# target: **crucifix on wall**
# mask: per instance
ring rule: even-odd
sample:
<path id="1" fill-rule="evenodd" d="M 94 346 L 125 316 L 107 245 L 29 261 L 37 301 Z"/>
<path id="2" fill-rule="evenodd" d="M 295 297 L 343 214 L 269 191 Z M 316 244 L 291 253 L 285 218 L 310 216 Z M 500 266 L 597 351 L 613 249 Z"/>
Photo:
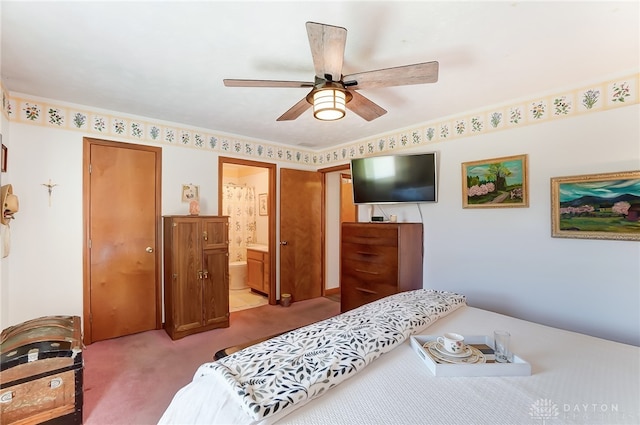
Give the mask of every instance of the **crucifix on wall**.
<path id="1" fill-rule="evenodd" d="M 53 187 L 57 186 L 57 184 L 52 184 L 51 180 L 50 178 L 48 184 L 41 184 L 44 186 L 48 189 L 49 200 L 48 202 L 50 207 L 51 205 L 51 200 Z"/>

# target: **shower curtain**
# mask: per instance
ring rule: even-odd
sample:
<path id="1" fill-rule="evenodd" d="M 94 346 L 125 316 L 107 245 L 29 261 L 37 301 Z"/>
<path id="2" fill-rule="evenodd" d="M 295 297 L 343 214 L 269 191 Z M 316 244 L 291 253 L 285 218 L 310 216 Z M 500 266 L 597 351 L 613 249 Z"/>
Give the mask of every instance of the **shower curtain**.
<path id="1" fill-rule="evenodd" d="M 229 262 L 246 261 L 246 252 L 247 244 L 255 243 L 256 239 L 256 203 L 255 188 L 244 185 L 226 184 L 223 187 L 223 214 L 229 216 Z"/>

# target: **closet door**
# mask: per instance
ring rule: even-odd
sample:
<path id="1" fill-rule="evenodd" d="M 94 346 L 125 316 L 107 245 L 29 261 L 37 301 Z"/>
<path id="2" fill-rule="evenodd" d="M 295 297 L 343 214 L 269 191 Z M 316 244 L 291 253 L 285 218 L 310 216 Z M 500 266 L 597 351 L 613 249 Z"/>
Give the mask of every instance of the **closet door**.
<path id="1" fill-rule="evenodd" d="M 85 231 L 84 270 L 84 342 L 88 344 L 93 342 L 159 328 L 161 327 L 161 302 L 159 242 L 160 238 L 160 203 L 161 148 L 84 138 L 84 217 Z"/>

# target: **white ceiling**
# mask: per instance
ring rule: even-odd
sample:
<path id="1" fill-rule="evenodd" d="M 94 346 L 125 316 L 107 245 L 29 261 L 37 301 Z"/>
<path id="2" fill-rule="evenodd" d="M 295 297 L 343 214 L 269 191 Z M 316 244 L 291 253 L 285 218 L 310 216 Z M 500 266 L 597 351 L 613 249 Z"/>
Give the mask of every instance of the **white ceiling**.
<path id="1" fill-rule="evenodd" d="M 219 132 L 318 150 L 496 104 L 581 85 L 629 71 L 636 73 L 640 65 L 639 2 L 553 2 L 508 2 L 462 1 L 365 2 L 359 1 L 289 2 L 275 1 L 125 2 L 65 1 L 29 2 L 1 1 L 2 29 L 1 75 L 4 86 L 11 94 L 25 94 L 188 125 Z M 309 110 L 295 121 L 275 122 L 277 118 L 307 94 L 305 88 L 225 88 L 222 78 L 313 81 L 314 71 L 305 25 L 306 20 L 340 26 L 348 29 L 343 74 L 347 74 L 434 60 L 441 64 L 438 83 L 359 91 L 389 112 L 371 123 L 350 112 L 339 122 L 318 122 Z"/>

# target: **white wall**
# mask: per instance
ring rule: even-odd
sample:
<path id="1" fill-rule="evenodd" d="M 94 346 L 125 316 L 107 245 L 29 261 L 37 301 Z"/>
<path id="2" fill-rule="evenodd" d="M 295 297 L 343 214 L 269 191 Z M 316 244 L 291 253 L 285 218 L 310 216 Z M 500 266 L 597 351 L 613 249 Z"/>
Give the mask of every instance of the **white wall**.
<path id="1" fill-rule="evenodd" d="M 420 204 L 424 222 L 425 246 L 424 269 L 424 287 L 460 292 L 468 297 L 469 304 L 541 323 L 634 344 L 640 346 L 640 243 L 631 241 L 586 240 L 551 238 L 551 217 L 550 178 L 555 177 L 632 170 L 640 170 L 640 106 L 635 106 L 431 145 L 421 150 L 439 152 L 439 202 L 432 204 Z M 529 154 L 530 208 L 462 209 L 461 163 L 518 154 Z M 385 214 L 397 214 L 400 221 L 421 221 L 417 204 L 402 206 L 383 206 Z M 359 207 L 360 220 L 368 220 L 369 208 Z"/>
<path id="2" fill-rule="evenodd" d="M 83 244 L 82 229 L 82 137 L 63 131 L 53 131 L 42 128 L 11 123 L 11 181 L 14 192 L 19 198 L 20 208 L 11 224 L 11 254 L 4 260 L 8 267 L 8 321 L 12 324 L 44 315 L 67 314 L 82 315 L 82 248 Z M 58 186 L 53 188 L 50 207 L 47 189 L 44 185 L 50 180 Z"/>
<path id="3" fill-rule="evenodd" d="M 182 203 L 181 196 L 182 184 L 193 184 L 199 186 L 200 196 L 200 215 L 218 215 L 218 155 L 211 151 L 196 150 L 175 146 L 162 145 L 162 215 L 179 214 L 189 214 L 189 203 Z"/>
<path id="4" fill-rule="evenodd" d="M 550 177 L 640 169 L 640 151 L 639 104 L 616 109 L 427 145 L 421 149 L 440 152 L 440 195 L 438 204 L 421 204 L 425 230 L 425 287 L 456 291 L 467 295 L 470 304 L 547 324 L 640 345 L 640 246 L 637 242 L 565 239 L 550 238 Z M 20 199 L 20 210 L 11 226 L 12 244 L 10 256 L 2 261 L 2 318 L 11 324 L 44 315 L 57 314 L 82 314 L 82 133 L 11 122 L 10 161 L 10 181 Z M 478 210 L 461 208 L 461 162 L 524 153 L 529 154 L 530 208 Z M 217 214 L 217 152 L 163 145 L 162 214 L 186 214 L 189 208 L 180 200 L 180 185 L 185 182 L 201 185 L 201 214 Z M 385 213 L 397 213 L 401 221 L 421 220 L 416 204 L 402 207 L 384 207 Z M 44 185 L 50 179 L 55 185 L 50 207 Z"/>
<path id="5" fill-rule="evenodd" d="M 324 249 L 325 257 L 325 289 L 333 289 L 340 286 L 340 272 L 339 268 L 340 262 L 340 249 L 335 248 L 339 246 L 340 240 L 340 205 L 341 201 L 340 197 L 341 175 L 345 171 L 337 171 L 325 174 L 326 183 L 325 204 L 326 213 L 325 218 L 325 245 Z"/>
<path id="6" fill-rule="evenodd" d="M 20 209 L 11 225 L 12 243 L 10 256 L 2 261 L 2 318 L 4 327 L 40 316 L 61 314 L 82 316 L 83 310 L 83 250 L 82 173 L 83 137 L 82 133 L 11 122 L 11 182 L 20 202 Z M 181 202 L 181 184 L 188 183 L 199 185 L 201 214 L 217 215 L 218 211 L 218 152 L 194 149 L 162 144 L 162 215 L 188 214 L 188 204 Z M 50 180 L 55 185 L 49 207 L 47 190 L 43 185 Z M 127 141 L 108 138 L 114 141 Z"/>
<path id="7" fill-rule="evenodd" d="M 0 261 L 0 330 L 5 328 L 4 324 L 9 322 L 8 310 L 9 290 L 7 282 L 8 282 L 8 262 L 4 257 Z M 9 123 L 5 114 L 0 113 L 0 133 L 2 136 L 2 143 L 9 148 L 10 147 L 9 136 Z M 2 247 L 6 238 L 11 237 L 7 233 L 8 229 L 4 226 L 0 224 L 0 247 Z M 11 181 L 9 172 L 12 170 L 8 166 L 7 173 L 0 173 L 0 186 L 6 184 Z"/>

